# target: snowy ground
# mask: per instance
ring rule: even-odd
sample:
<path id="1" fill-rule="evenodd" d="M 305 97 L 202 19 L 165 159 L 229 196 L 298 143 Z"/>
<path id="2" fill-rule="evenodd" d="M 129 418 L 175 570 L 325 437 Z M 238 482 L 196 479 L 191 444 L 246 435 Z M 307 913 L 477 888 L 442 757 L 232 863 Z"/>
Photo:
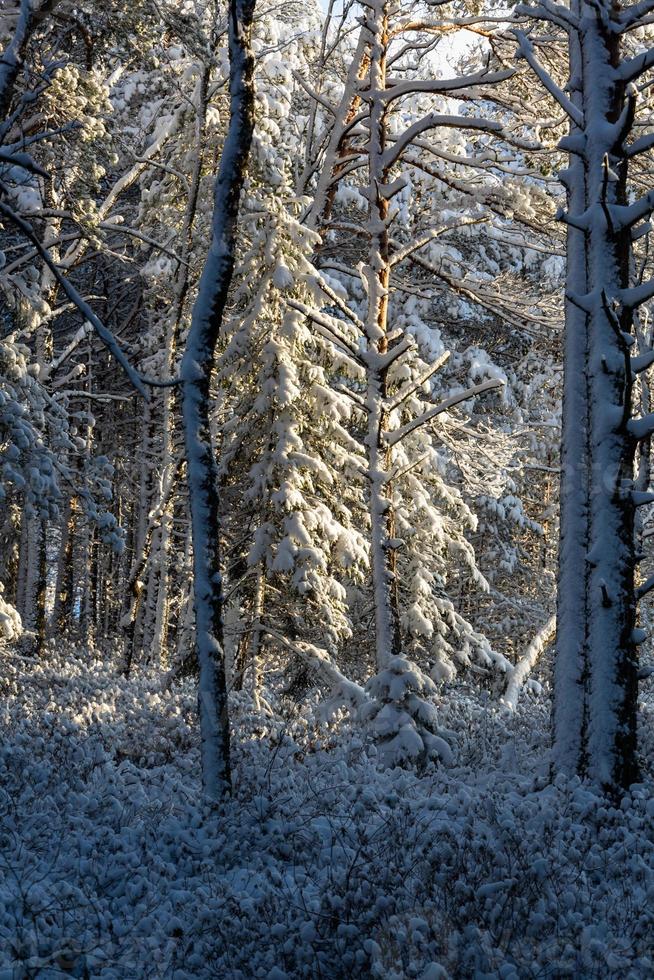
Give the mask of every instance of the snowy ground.
<path id="1" fill-rule="evenodd" d="M 198 757 L 191 685 L 163 695 L 154 679 L 142 677 L 126 682 L 89 657 L 41 666 L 7 653 L 0 661 L 0 978 L 255 978 L 497 978 L 554 977 L 642 978 L 654 976 L 654 802 L 651 776 L 616 811 L 578 784 L 546 784 L 547 703 L 530 699 L 508 724 L 489 702 L 460 695 L 442 721 L 458 733 L 457 767 L 418 776 L 401 770 L 381 773 L 357 732 L 326 731 L 319 743 L 304 719 L 273 725 L 254 716 L 243 701 L 236 715 L 235 797 L 220 814 L 208 816 L 198 804 Z M 651 699 L 644 709 L 644 750 L 652 758 L 654 709 Z"/>

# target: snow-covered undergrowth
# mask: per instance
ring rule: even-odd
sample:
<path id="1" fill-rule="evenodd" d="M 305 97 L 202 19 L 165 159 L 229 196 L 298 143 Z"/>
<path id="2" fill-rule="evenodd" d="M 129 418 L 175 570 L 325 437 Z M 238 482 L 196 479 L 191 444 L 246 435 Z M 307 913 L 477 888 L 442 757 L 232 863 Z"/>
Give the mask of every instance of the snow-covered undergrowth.
<path id="1" fill-rule="evenodd" d="M 650 777 L 615 810 L 577 782 L 546 783 L 547 707 L 545 700 L 529 701 L 509 720 L 470 692 L 440 710 L 441 719 L 459 735 L 454 767 L 433 767 L 420 777 L 408 770 L 379 771 L 373 751 L 356 731 L 325 729 L 319 741 L 305 719 L 271 723 L 256 716 L 242 699 L 235 710 L 235 796 L 221 812 L 209 816 L 198 803 L 198 752 L 191 681 L 168 695 L 148 676 L 125 681 L 107 666 L 68 654 L 41 666 L 12 654 L 0 656 L 0 977 L 183 978 L 400 978 L 649 977 L 654 971 L 654 802 Z M 652 704 L 646 705 L 645 752 L 652 752 Z"/>
<path id="2" fill-rule="evenodd" d="M 17 639 L 21 635 L 22 629 L 21 617 L 15 608 L 4 600 L 2 584 L 0 582 L 0 640 L 5 640 L 9 641 Z"/>

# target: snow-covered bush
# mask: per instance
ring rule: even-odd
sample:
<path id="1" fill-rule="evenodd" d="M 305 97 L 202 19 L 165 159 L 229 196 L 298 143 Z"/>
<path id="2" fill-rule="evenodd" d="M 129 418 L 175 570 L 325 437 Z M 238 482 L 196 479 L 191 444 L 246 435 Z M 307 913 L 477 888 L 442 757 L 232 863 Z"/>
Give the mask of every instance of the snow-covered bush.
<path id="1" fill-rule="evenodd" d="M 378 756 L 357 728 L 337 727 L 318 732 L 310 718 L 290 718 L 284 723 L 254 712 L 236 711 L 234 797 L 212 814 L 199 803 L 199 751 L 191 680 L 165 694 L 157 679 L 138 674 L 126 682 L 113 668 L 57 644 L 39 663 L 2 656 L 0 711 L 0 969 L 25 977 L 89 976 L 103 980 L 156 976 L 187 980 L 224 976 L 236 980 L 348 976 L 357 980 L 479 976 L 533 978 L 571 976 L 614 980 L 651 975 L 654 928 L 654 828 L 651 777 L 631 790 L 620 808 L 612 807 L 577 780 L 538 783 L 548 739 L 548 712 L 544 701 L 525 700 L 508 720 L 488 702 L 453 694 L 440 713 L 461 746 L 455 767 L 435 767 L 419 777 L 412 768 L 379 769 Z M 643 747 L 652 752 L 652 698 L 643 703 Z"/>
<path id="2" fill-rule="evenodd" d="M 365 688 L 370 700 L 361 707 L 360 714 L 379 746 L 381 761 L 390 766 L 414 763 L 421 767 L 428 759 L 438 758 L 447 763 L 452 761 L 452 750 L 438 727 L 438 712 L 432 700 L 437 693 L 436 685 L 416 664 L 401 656 L 396 656 L 389 661 L 388 666 L 370 679 Z"/>
<path id="3" fill-rule="evenodd" d="M 20 637 L 22 630 L 22 625 L 21 618 L 17 610 L 3 598 L 4 587 L 0 582 L 0 640 L 12 641 Z"/>

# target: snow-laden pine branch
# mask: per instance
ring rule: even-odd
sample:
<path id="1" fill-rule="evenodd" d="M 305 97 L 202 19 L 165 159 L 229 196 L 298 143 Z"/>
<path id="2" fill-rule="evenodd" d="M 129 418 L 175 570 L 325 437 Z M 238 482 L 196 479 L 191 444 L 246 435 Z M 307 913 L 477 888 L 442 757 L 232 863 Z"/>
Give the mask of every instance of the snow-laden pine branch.
<path id="1" fill-rule="evenodd" d="M 533 639 L 517 662 L 508 672 L 506 688 L 502 699 L 504 704 L 512 711 L 516 710 L 521 690 L 528 679 L 542 652 L 555 635 L 556 629 L 556 616 L 553 615 Z"/>

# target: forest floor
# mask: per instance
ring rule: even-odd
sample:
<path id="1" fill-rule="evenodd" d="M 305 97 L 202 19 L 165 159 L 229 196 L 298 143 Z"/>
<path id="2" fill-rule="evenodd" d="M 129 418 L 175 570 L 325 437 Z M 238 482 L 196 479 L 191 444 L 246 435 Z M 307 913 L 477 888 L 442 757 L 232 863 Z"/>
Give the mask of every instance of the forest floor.
<path id="1" fill-rule="evenodd" d="M 360 732 L 345 725 L 317 730 L 309 714 L 273 722 L 255 714 L 242 695 L 234 710 L 234 796 L 219 812 L 209 813 L 199 803 L 199 758 L 192 682 L 163 693 L 160 679 L 142 673 L 127 681 L 98 660 L 64 651 L 38 663 L 5 650 L 0 665 L 0 980 L 73 976 L 92 978 L 357 978 L 500 978 L 555 977 L 642 978 L 654 976 L 654 782 L 650 773 L 615 810 L 577 781 L 547 782 L 548 698 L 525 697 L 516 715 L 507 719 L 494 703 L 471 691 L 445 692 L 442 722 L 457 734 L 456 765 L 424 772 L 381 771 Z M 654 697 L 643 703 L 643 752 L 654 759 Z"/>

